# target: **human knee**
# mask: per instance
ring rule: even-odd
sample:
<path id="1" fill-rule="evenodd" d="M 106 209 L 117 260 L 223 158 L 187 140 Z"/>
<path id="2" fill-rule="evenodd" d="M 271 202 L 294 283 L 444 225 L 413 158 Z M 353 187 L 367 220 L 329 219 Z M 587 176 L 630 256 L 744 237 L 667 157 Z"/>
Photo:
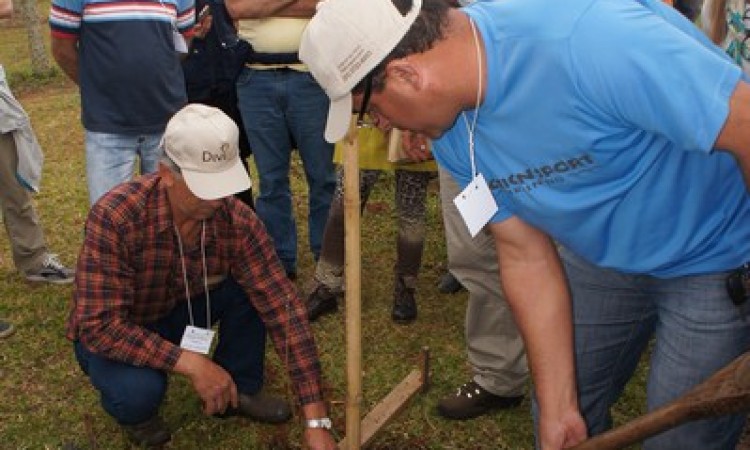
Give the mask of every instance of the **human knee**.
<path id="1" fill-rule="evenodd" d="M 135 376 L 127 376 L 117 377 L 115 381 L 101 391 L 101 403 L 106 412 L 112 416 L 119 424 L 136 424 L 144 422 L 156 415 L 166 393 L 166 377 L 155 370 L 147 370 Z"/>

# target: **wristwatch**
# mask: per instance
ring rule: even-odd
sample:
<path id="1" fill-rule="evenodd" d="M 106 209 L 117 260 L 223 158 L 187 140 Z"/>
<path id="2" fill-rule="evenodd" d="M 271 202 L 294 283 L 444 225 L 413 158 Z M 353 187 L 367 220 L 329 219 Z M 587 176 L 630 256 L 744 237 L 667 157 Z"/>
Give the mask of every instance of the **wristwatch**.
<path id="1" fill-rule="evenodd" d="M 332 423 L 329 417 L 322 417 L 324 418 L 310 419 L 306 420 L 304 425 L 308 428 L 321 428 L 329 430 L 332 428 Z"/>

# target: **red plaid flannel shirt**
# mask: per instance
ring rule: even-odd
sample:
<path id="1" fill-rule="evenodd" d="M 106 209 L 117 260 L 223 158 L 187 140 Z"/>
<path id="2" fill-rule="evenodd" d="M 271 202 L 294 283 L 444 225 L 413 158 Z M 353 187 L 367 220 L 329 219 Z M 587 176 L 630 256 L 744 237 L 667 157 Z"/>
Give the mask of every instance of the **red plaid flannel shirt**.
<path id="1" fill-rule="evenodd" d="M 166 192 L 160 185 L 158 174 L 150 174 L 115 188 L 92 207 L 86 222 L 84 243 L 78 259 L 73 304 L 67 326 L 67 338 L 78 340 L 90 350 L 105 357 L 135 365 L 171 370 L 181 353 L 182 349 L 142 326 L 163 318 L 178 304 L 186 301 L 179 251 Z M 322 400 L 320 367 L 314 339 L 306 317 L 306 310 L 294 286 L 286 276 L 265 228 L 252 211 L 231 196 L 206 223 L 205 253 L 209 276 L 232 276 L 243 288 L 265 324 L 281 359 L 285 363 L 301 405 Z M 199 296 L 204 290 L 200 248 L 184 251 L 191 296 Z"/>

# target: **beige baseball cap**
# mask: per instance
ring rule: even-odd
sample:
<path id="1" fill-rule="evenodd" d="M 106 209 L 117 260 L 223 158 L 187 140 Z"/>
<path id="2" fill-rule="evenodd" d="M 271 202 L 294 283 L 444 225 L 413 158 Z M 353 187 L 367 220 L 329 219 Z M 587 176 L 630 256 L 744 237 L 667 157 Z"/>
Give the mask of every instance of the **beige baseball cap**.
<path id="1" fill-rule="evenodd" d="M 168 123 L 162 141 L 163 150 L 181 170 L 182 176 L 191 192 L 201 199 L 210 200 L 226 197 L 251 188 L 251 182 L 248 174 L 241 161 L 239 153 L 239 130 L 234 121 L 219 109 L 201 104 L 189 104 L 176 113 Z"/>
<path id="2" fill-rule="evenodd" d="M 342 139 L 348 130 L 352 113 L 352 99 L 351 90 L 391 52 L 407 32 L 420 12 L 422 0 L 413 0 L 412 9 L 403 16 L 390 0 L 324 0 L 318 4 L 316 13 L 311 19 L 302 36 L 299 52 L 300 60 L 306 64 L 312 75 L 329 96 L 331 102 L 325 132 L 325 139 L 332 143 Z"/>

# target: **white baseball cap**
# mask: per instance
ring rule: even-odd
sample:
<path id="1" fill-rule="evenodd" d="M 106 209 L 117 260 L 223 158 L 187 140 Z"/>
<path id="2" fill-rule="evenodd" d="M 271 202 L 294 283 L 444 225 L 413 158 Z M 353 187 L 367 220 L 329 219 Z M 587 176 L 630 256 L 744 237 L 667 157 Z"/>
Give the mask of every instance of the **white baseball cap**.
<path id="1" fill-rule="evenodd" d="M 205 200 L 219 199 L 249 189 L 251 185 L 250 178 L 241 161 L 239 153 L 239 131 L 235 122 L 219 109 L 201 104 L 189 104 L 176 113 L 168 123 L 162 141 L 162 145 L 166 153 L 181 170 L 182 176 L 191 192 L 198 197 Z"/>
<path id="2" fill-rule="evenodd" d="M 310 21 L 302 35 L 299 52 L 300 60 L 306 64 L 312 75 L 326 92 L 331 101 L 324 138 L 332 143 L 342 139 L 348 130 L 352 113 L 352 99 L 351 90 L 391 52 L 413 24 L 421 8 L 422 0 L 414 0 L 410 11 L 404 17 L 390 0 L 324 0 L 318 4 L 316 13 Z"/>

